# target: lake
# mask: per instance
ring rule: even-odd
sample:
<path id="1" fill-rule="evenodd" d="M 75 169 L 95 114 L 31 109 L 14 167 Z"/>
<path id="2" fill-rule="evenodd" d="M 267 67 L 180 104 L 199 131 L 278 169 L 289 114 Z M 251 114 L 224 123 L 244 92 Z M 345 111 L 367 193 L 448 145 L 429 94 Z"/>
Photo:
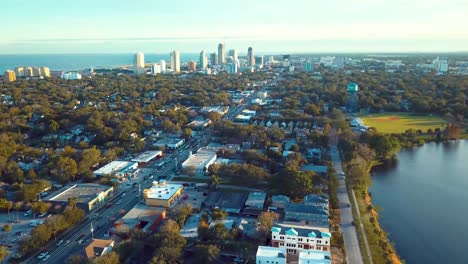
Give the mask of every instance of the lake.
<path id="1" fill-rule="evenodd" d="M 387 232 L 398 253 L 408 264 L 419 263 L 429 264 L 452 263 L 468 263 L 468 140 L 462 140 L 444 143 L 429 143 L 417 148 L 402 150 L 398 155 L 398 161 L 376 168 L 373 173 L 373 184 L 370 190 L 372 194 L 373 204 L 381 208 L 380 215 L 380 225 Z"/>

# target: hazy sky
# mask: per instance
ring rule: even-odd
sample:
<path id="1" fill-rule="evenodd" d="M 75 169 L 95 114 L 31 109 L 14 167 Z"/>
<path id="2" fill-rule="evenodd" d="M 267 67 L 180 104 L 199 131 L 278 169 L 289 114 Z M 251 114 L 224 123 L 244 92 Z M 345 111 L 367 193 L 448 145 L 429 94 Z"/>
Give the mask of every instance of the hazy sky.
<path id="1" fill-rule="evenodd" d="M 468 0 L 275 0 L 70 0 L 13 0 L 1 5 L 0 22 L 2 26 L 0 38 L 0 54 L 49 53 L 116 53 L 141 51 L 149 53 L 166 53 L 176 48 L 183 52 L 198 52 L 202 49 L 213 52 L 219 42 L 224 41 L 228 49 L 237 48 L 244 54 L 249 46 L 253 46 L 259 53 L 278 52 L 356 52 L 429 51 L 468 51 Z"/>

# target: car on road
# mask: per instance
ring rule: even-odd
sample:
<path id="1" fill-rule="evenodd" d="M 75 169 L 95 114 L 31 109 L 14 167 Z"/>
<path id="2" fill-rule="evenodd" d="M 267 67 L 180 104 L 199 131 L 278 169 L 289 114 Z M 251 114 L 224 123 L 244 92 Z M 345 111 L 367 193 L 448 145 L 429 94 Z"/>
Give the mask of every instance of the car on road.
<path id="1" fill-rule="evenodd" d="M 70 242 L 70 240 L 66 240 L 65 243 L 65 245 L 68 245 Z"/>
<path id="2" fill-rule="evenodd" d="M 46 255 L 42 260 L 44 262 L 46 262 L 51 256 L 50 255 Z"/>
<path id="3" fill-rule="evenodd" d="M 39 215 L 38 217 L 41 218 L 46 216 L 47 214 L 47 212 L 44 213 Z"/>
<path id="4" fill-rule="evenodd" d="M 60 240 L 57 244 L 57 246 L 59 246 L 63 244 L 64 242 L 64 240 Z"/>
<path id="5" fill-rule="evenodd" d="M 119 202 L 118 200 L 116 204 L 118 205 L 122 204 L 121 203 L 120 199 Z"/>
<path id="6" fill-rule="evenodd" d="M 126 195 L 125 191 L 124 193 L 122 193 L 121 197 L 125 197 Z"/>
<path id="7" fill-rule="evenodd" d="M 24 216 L 28 216 L 32 214 L 32 210 L 29 210 L 25 212 L 24 215 Z"/>
<path id="8" fill-rule="evenodd" d="M 49 252 L 45 251 L 41 253 L 40 253 L 37 258 L 40 259 L 41 259 L 48 255 L 48 253 Z"/>

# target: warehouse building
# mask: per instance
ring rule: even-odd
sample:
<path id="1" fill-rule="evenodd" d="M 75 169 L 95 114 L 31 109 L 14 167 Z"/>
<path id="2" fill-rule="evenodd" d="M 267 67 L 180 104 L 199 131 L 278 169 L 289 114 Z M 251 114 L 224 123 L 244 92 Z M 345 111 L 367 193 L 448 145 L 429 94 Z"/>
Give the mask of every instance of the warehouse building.
<path id="1" fill-rule="evenodd" d="M 64 187 L 60 190 L 44 198 L 43 201 L 51 203 L 53 207 L 54 206 L 59 205 L 63 207 L 67 206 L 69 203 L 69 199 L 77 198 L 77 202 L 76 206 L 82 209 L 87 213 L 94 209 L 98 206 L 104 204 L 109 194 L 113 192 L 113 186 L 98 185 L 100 184 L 85 183 L 87 184 L 79 184 L 69 185 Z"/>

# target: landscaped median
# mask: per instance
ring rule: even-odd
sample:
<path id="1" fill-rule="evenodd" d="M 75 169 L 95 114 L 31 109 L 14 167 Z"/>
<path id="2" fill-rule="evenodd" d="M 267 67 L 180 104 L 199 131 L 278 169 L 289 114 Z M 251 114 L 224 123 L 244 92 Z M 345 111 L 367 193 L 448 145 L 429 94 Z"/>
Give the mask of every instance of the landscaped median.
<path id="1" fill-rule="evenodd" d="M 353 217 L 357 226 L 358 223 L 356 209 L 359 209 L 360 215 L 361 216 L 360 220 L 364 227 L 366 234 L 372 257 L 373 263 L 379 263 L 398 264 L 402 263 L 395 250 L 388 238 L 386 233 L 382 230 L 378 222 L 378 214 L 371 202 L 371 198 L 368 194 L 367 188 L 363 187 L 355 187 L 354 190 L 356 196 L 358 208 L 354 208 L 354 202 L 350 203 L 353 205 Z M 363 235 L 359 226 L 357 228 L 359 241 L 363 256 L 368 256 L 364 244 Z M 364 263 L 370 263 L 368 258 L 364 257 Z"/>

